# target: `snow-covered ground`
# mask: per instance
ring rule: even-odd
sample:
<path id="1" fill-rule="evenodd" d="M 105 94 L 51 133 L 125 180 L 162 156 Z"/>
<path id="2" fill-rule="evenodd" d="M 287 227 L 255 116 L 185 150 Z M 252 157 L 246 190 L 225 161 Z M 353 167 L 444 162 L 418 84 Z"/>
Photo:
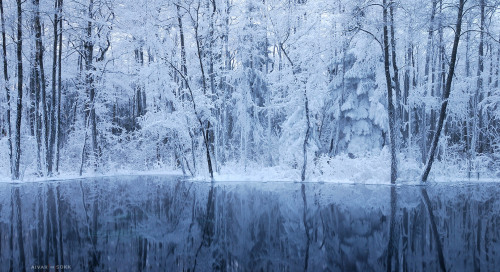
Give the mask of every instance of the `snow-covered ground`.
<path id="1" fill-rule="evenodd" d="M 306 182 L 346 183 L 351 184 L 390 184 L 390 158 L 386 148 L 381 151 L 364 157 L 354 157 L 343 154 L 333 157 L 321 157 L 309 164 L 306 176 Z M 214 175 L 214 180 L 220 182 L 295 182 L 300 181 L 301 168 L 282 165 L 267 167 L 249 161 L 246 165 L 239 162 L 229 162 L 222 166 Z M 488 169 L 485 163 L 478 163 L 469 173 L 467 163 L 457 159 L 445 158 L 434 163 L 430 176 L 429 181 L 434 182 L 459 182 L 463 181 L 486 182 L 500 181 L 500 171 Z M 183 175 L 181 169 L 166 165 L 158 165 L 151 169 L 140 169 L 136 166 L 115 165 L 100 171 L 96 172 L 84 171 L 81 177 L 76 169 L 63 171 L 58 175 L 51 177 L 38 177 L 34 172 L 26 170 L 20 182 L 36 182 L 50 180 L 71 180 L 80 178 L 118 176 L 157 175 Z M 404 158 L 404 154 L 400 154 L 398 179 L 398 183 L 411 184 L 419 183 L 419 177 L 422 172 L 423 164 L 413 159 Z M 194 181 L 211 181 L 208 171 L 202 166 L 195 176 L 188 175 L 187 178 Z M 0 174 L 0 182 L 12 182 L 5 168 Z"/>
<path id="2" fill-rule="evenodd" d="M 384 149 L 378 154 L 364 157 L 352 158 L 345 154 L 337 156 L 333 158 L 319 158 L 311 169 L 308 169 L 306 182 L 352 183 L 361 184 L 390 184 L 390 158 L 388 152 Z M 244 165 L 233 163 L 221 167 L 221 171 L 214 175 L 214 180 L 227 182 L 234 181 L 258 181 L 267 182 L 280 181 L 295 182 L 300 180 L 301 169 L 282 166 L 264 167 L 254 164 Z M 485 182 L 500 181 L 500 171 L 492 171 L 487 169 L 486 166 L 478 166 L 469 173 L 467 169 L 467 164 L 459 161 L 451 161 L 451 159 L 440 161 L 436 161 L 432 169 L 429 181 L 434 182 L 453 182 L 470 181 Z M 419 177 L 422 172 L 423 164 L 418 162 L 413 159 L 400 159 L 399 163 L 398 183 L 411 184 L 419 183 Z M 210 180 L 209 174 L 195 176 L 192 180 Z M 402 153 L 400 157 L 404 157 Z"/>

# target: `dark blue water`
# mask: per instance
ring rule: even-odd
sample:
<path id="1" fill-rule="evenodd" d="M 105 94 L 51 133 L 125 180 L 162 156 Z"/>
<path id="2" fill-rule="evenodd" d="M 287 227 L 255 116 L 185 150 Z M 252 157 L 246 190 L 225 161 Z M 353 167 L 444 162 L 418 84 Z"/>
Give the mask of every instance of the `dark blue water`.
<path id="1" fill-rule="evenodd" d="M 352 185 L 282 183 L 201 183 L 185 181 L 178 177 L 147 176 L 143 177 L 115 177 L 40 183 L 0 184 L 0 271 L 244 271 L 442 271 L 494 271 L 500 269 L 500 187 L 498 183 L 414 186 Z"/>

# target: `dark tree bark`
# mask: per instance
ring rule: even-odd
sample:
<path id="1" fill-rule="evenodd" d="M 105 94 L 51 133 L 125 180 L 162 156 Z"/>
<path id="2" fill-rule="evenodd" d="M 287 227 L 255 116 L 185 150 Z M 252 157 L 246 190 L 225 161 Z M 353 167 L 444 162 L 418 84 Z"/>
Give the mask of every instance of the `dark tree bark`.
<path id="1" fill-rule="evenodd" d="M 483 92 L 483 78 L 482 78 L 484 70 L 484 40 L 485 18 L 485 0 L 479 0 L 480 12 L 480 27 L 478 53 L 477 85 L 473 101 L 474 116 L 473 119 L 473 136 L 472 151 L 474 154 L 483 152 L 483 146 L 482 119 L 481 107 L 480 105 Z"/>
<path id="2" fill-rule="evenodd" d="M 441 104 L 442 100 L 442 94 L 444 90 L 446 83 L 446 58 L 445 54 L 446 54 L 444 42 L 444 29 L 443 25 L 442 20 L 439 20 L 438 28 L 439 32 L 438 60 L 437 71 L 438 69 L 437 76 L 437 87 L 434 96 Z M 437 117 L 436 110 L 433 110 L 433 118 L 431 119 L 431 123 L 432 127 L 431 131 L 435 132 L 436 120 Z M 443 14 L 443 2 L 444 1 L 440 0 L 440 14 Z M 443 128 L 445 135 L 447 132 L 447 124 L 445 123 Z M 435 154 L 440 158 L 440 153 Z"/>
<path id="3" fill-rule="evenodd" d="M 430 80 L 429 77 L 431 61 L 432 51 L 433 30 L 434 26 L 435 18 L 437 10 L 437 4 L 438 0 L 432 0 L 432 7 L 428 32 L 427 42 L 426 49 L 426 54 L 424 76 L 424 83 L 432 88 L 432 84 L 429 84 Z M 427 122 L 426 109 L 426 105 L 424 104 L 421 110 L 420 126 L 421 140 L 422 162 L 425 163 L 425 158 L 427 154 Z"/>
<path id="4" fill-rule="evenodd" d="M 215 100 L 216 89 L 215 88 L 215 82 L 214 61 L 214 46 L 216 37 L 215 36 L 214 24 L 216 11 L 216 7 L 215 0 L 210 0 L 210 1 L 212 8 L 212 12 L 210 13 L 209 34 L 209 67 L 209 71 L 210 87 L 213 100 Z"/>
<path id="5" fill-rule="evenodd" d="M 471 160 L 472 154 L 471 141 L 472 121 L 474 117 L 472 109 L 473 105 L 472 97 L 469 98 L 467 105 L 467 116 L 463 122 L 463 140 L 465 144 L 465 149 L 467 161 L 467 169 L 469 176 L 471 169 Z M 467 31 L 465 38 L 466 47 L 465 60 L 465 75 L 468 79 L 471 75 L 470 62 L 470 40 L 471 32 Z M 467 26 L 466 30 L 469 30 L 471 26 L 471 20 L 467 20 Z"/>
<path id="6" fill-rule="evenodd" d="M 436 99 L 441 103 L 441 94 L 445 84 L 444 81 L 444 65 L 443 59 L 445 54 L 443 44 L 443 23 L 441 18 L 437 19 L 438 39 L 436 54 L 435 59 L 431 61 L 431 66 L 430 93 L 432 98 Z M 427 147 L 431 145 L 432 139 L 432 133 L 435 133 L 436 129 L 437 111 L 432 106 L 430 110 L 429 123 L 429 130 L 425 132 L 425 146 Z M 442 15 L 443 13 L 443 1 L 439 0 L 439 14 Z"/>
<path id="7" fill-rule="evenodd" d="M 401 87 L 399 77 L 399 69 L 397 65 L 396 45 L 395 36 L 394 9 L 394 2 L 389 3 L 390 25 L 390 37 L 392 64 L 394 74 L 393 78 L 395 94 L 395 102 L 394 100 L 395 108 L 395 132 L 396 136 L 394 140 L 394 143 L 396 147 L 396 153 L 398 153 L 400 149 L 399 132 L 404 132 L 402 131 L 401 122 L 402 111 L 401 102 L 402 101 L 401 94 Z"/>
<path id="8" fill-rule="evenodd" d="M 214 23 L 215 19 L 216 11 L 217 10 L 215 0 L 210 0 L 210 4 L 208 6 L 209 10 L 211 8 L 209 27 L 209 45 L 208 43 L 209 49 L 209 65 L 208 69 L 210 84 L 211 97 L 211 101 L 214 103 L 219 94 L 217 92 L 215 82 L 214 59 L 214 46 L 216 38 L 215 34 Z M 210 149 L 213 156 L 213 165 L 214 169 L 218 169 L 217 162 L 218 158 L 217 154 L 218 154 L 216 145 L 217 141 L 215 131 L 217 130 L 217 126 L 213 126 L 211 130 L 208 131 L 208 137 Z M 219 120 L 220 113 L 219 109 L 215 107 L 212 111 L 212 115 L 215 115 L 215 120 Z"/>
<path id="9" fill-rule="evenodd" d="M 396 124 L 396 118 L 394 105 L 393 100 L 393 92 L 392 88 L 390 71 L 389 52 L 388 24 L 387 0 L 383 0 L 383 36 L 384 42 L 383 46 L 384 52 L 384 65 L 386 81 L 387 89 L 388 108 L 389 122 L 389 130 L 391 161 L 391 183 L 395 184 L 397 177 L 396 136 L 395 128 Z"/>
<path id="10" fill-rule="evenodd" d="M 11 110 L 10 92 L 9 85 L 8 67 L 7 62 L 6 37 L 5 24 L 3 4 L 3 0 L 0 0 L 1 27 L 2 35 L 2 46 L 3 68 L 3 73 L 7 103 L 7 113 L 6 111 L 7 117 L 7 136 L 9 152 L 9 161 L 10 165 L 9 170 L 12 174 L 13 169 L 12 138 Z"/>
<path id="11" fill-rule="evenodd" d="M 58 32 L 59 30 L 59 36 L 58 40 L 59 44 L 58 51 L 58 72 L 57 79 L 58 83 L 57 98 L 57 116 L 56 137 L 57 137 L 56 144 L 56 149 L 55 162 L 56 172 L 59 172 L 60 151 L 61 143 L 61 135 L 62 137 L 61 128 L 61 113 L 62 79 L 62 38 L 62 10 L 63 0 L 59 0 L 59 11 L 58 9 L 59 15 L 59 27 Z"/>
<path id="12" fill-rule="evenodd" d="M 30 92 L 34 97 L 35 102 L 33 114 L 32 118 L 34 119 L 33 124 L 33 132 L 35 136 L 37 145 L 37 175 L 43 175 L 42 168 L 42 117 L 40 109 L 40 100 L 41 100 L 39 88 L 40 84 L 39 83 L 39 79 L 38 70 L 35 65 L 30 67 L 29 88 Z M 36 58 L 32 52 L 30 59 L 36 64 Z"/>
<path id="13" fill-rule="evenodd" d="M 54 36 L 53 48 L 52 71 L 52 83 L 51 97 L 50 118 L 50 131 L 49 144 L 47 150 L 47 171 L 49 176 L 51 176 L 53 171 L 53 165 L 54 161 L 53 157 L 54 151 L 54 147 L 56 139 L 56 133 L 57 129 L 56 124 L 59 120 L 55 118 L 56 116 L 56 108 L 58 107 L 56 104 L 56 89 L 57 67 L 58 61 L 57 50 L 59 34 L 58 28 L 59 24 L 59 17 L 60 13 L 59 0 L 55 0 L 54 11 L 55 9 L 54 16 L 53 34 Z"/>
<path id="14" fill-rule="evenodd" d="M 181 6 L 177 5 L 177 13 L 179 29 L 180 40 L 181 60 L 181 71 L 185 77 L 186 76 L 187 76 L 186 54 L 185 45 L 184 31 L 183 29 L 182 18 L 180 12 L 180 7 Z M 184 86 L 185 82 L 181 80 L 181 84 L 182 88 L 186 87 Z M 182 97 L 184 101 L 184 95 L 180 96 Z"/>
<path id="15" fill-rule="evenodd" d="M 453 46 L 446 83 L 443 95 L 443 100 L 441 106 L 440 114 L 437 126 L 429 152 L 427 162 L 424 169 L 421 179 L 422 182 L 426 182 L 432 166 L 435 156 L 436 149 L 439 141 L 440 136 L 446 116 L 446 112 L 448 104 L 448 100 L 450 95 L 451 90 L 451 86 L 453 78 L 457 56 L 458 46 L 460 38 L 465 0 L 459 0 L 459 4 L 456 24 L 454 41 Z"/>
<path id="16" fill-rule="evenodd" d="M 17 0 L 17 42 L 16 40 L 17 46 L 16 50 L 17 60 L 17 77 L 18 75 L 17 85 L 18 95 L 17 99 L 16 126 L 15 145 L 14 160 L 13 167 L 13 171 L 12 175 L 14 180 L 19 179 L 19 171 L 21 150 L 20 146 L 21 142 L 21 133 L 22 111 L 23 82 L 23 76 L 22 53 L 22 0 Z"/>
<path id="17" fill-rule="evenodd" d="M 306 176 L 307 158 L 307 146 L 310 135 L 311 127 L 310 122 L 309 105 L 306 86 L 304 86 L 304 102 L 305 106 L 306 126 L 306 131 L 304 140 L 303 145 L 303 165 L 301 173 L 301 181 L 304 181 Z"/>
<path id="18" fill-rule="evenodd" d="M 412 110 L 409 105 L 408 100 L 411 85 L 410 82 L 412 66 L 413 48 L 413 43 L 411 40 L 407 45 L 405 57 L 405 63 L 403 84 L 402 105 L 403 103 L 402 109 L 401 122 L 402 126 L 401 128 L 402 132 L 402 136 L 403 142 L 407 142 L 407 146 L 411 148 L 411 136 L 410 134 L 411 128 L 410 128 L 412 120 L 410 120 L 410 111 Z"/>
<path id="19" fill-rule="evenodd" d="M 137 116 L 139 117 L 145 114 L 145 104 L 143 100 L 143 93 L 144 89 L 142 83 L 138 81 L 135 87 L 136 91 L 136 102 Z M 144 55 L 143 48 L 142 44 L 143 42 L 141 39 L 139 47 L 135 50 L 135 58 L 137 63 L 142 67 L 144 64 Z"/>
<path id="20" fill-rule="evenodd" d="M 35 45 L 35 68 L 37 79 L 34 81 L 36 82 L 35 89 L 39 94 L 40 100 L 41 106 L 40 104 L 43 144 L 45 148 L 45 165 L 43 165 L 43 169 L 42 173 L 48 170 L 49 161 L 51 160 L 51 152 L 49 148 L 49 136 L 50 132 L 49 127 L 49 119 L 47 113 L 49 106 L 46 100 L 47 97 L 46 92 L 46 84 L 43 61 L 43 52 L 44 50 L 42 40 L 42 32 L 40 19 L 39 0 L 33 0 L 34 12 L 35 12 L 34 17 Z"/>

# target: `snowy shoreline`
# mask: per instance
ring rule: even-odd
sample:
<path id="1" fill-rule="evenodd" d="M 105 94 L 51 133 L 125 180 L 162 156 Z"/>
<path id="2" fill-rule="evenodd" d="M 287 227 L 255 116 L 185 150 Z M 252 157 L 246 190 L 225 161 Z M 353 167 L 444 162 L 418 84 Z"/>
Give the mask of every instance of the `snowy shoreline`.
<path id="1" fill-rule="evenodd" d="M 386 152 L 382 152 L 377 156 L 371 156 L 355 158 L 349 158 L 347 155 L 321 159 L 317 161 L 307 175 L 306 183 L 364 184 L 369 185 L 390 185 L 389 161 Z M 125 165 L 119 168 L 100 172 L 84 172 L 81 176 L 75 171 L 69 171 L 50 177 L 38 177 L 31 173 L 26 175 L 20 181 L 13 181 L 3 173 L 0 177 L 0 182 L 7 183 L 22 183 L 56 181 L 69 181 L 83 179 L 128 176 L 178 176 L 194 182 L 211 182 L 209 172 L 199 173 L 195 176 L 183 175 L 181 170 L 166 166 L 155 169 L 143 170 L 127 169 Z M 253 163 L 245 166 L 237 163 L 228 163 L 214 174 L 214 181 L 223 183 L 284 182 L 300 182 L 300 169 L 294 169 L 290 167 L 282 166 L 263 167 Z M 480 176 L 477 178 L 478 171 L 472 171 L 469 177 L 465 168 L 443 161 L 436 163 L 428 183 L 495 182 L 500 182 L 500 173 L 485 170 L 479 171 Z M 422 167 L 412 160 L 402 160 L 399 168 L 400 176 L 396 184 L 406 184 L 410 185 L 421 184 L 419 177 Z"/>

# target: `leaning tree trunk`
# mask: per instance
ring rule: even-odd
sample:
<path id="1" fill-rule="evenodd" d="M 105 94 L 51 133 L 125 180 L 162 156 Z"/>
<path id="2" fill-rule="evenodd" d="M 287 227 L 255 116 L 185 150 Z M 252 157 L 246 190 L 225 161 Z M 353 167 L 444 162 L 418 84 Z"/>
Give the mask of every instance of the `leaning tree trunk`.
<path id="1" fill-rule="evenodd" d="M 439 141 L 440 136 L 446 116 L 446 110 L 448 105 L 448 101 L 450 94 L 452 81 L 456 63 L 459 40 L 460 40 L 462 22 L 463 12 L 465 0 L 460 0 L 459 5 L 457 17 L 456 28 L 453 46 L 446 83 L 443 95 L 443 101 L 441 107 L 440 114 L 437 126 L 429 152 L 427 162 L 424 169 L 421 179 L 422 182 L 426 182 L 432 166 L 435 156 L 436 149 Z"/>

